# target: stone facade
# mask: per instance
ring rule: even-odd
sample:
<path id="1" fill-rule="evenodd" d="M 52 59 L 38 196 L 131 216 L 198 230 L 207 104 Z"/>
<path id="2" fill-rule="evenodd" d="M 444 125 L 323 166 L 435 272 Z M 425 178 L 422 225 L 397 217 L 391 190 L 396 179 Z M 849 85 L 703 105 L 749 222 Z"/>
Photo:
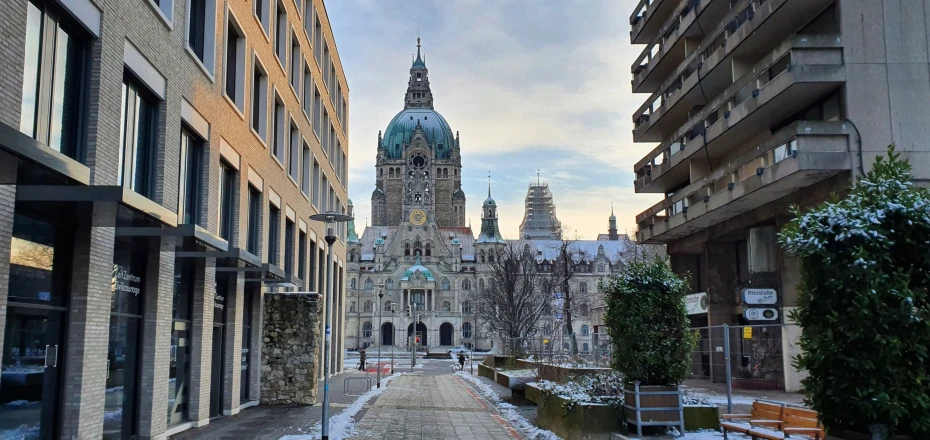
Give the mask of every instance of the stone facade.
<path id="1" fill-rule="evenodd" d="M 266 297 L 264 303 L 265 316 L 262 327 L 263 338 L 262 353 L 261 403 L 279 405 L 311 405 L 316 403 L 318 371 L 317 353 L 320 348 L 320 310 L 315 300 L 309 297 L 297 295 L 272 295 Z"/>

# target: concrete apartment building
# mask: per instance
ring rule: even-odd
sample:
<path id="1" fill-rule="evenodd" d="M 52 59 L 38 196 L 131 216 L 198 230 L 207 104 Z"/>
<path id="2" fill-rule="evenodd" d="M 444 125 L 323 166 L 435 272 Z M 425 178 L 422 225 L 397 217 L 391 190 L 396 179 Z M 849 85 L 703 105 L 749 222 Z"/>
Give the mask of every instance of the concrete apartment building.
<path id="1" fill-rule="evenodd" d="M 323 291 L 328 282 L 335 288 L 334 316 L 344 317 L 345 227 L 337 227 L 331 278 L 327 280 L 325 227 L 307 217 L 323 211 L 347 212 L 348 88 L 322 0 L 8 0 L 0 10 L 0 191 L 0 339 L 3 343 L 0 383 L 0 438 L 162 438 L 258 403 L 263 397 L 263 305 L 279 291 Z M 341 371 L 344 327 L 336 321 L 331 370 Z M 320 359 L 322 344 L 315 340 L 307 357 Z M 322 368 L 306 373 L 314 381 Z"/>
<path id="2" fill-rule="evenodd" d="M 776 233 L 790 218 L 789 205 L 809 206 L 824 201 L 831 192 L 842 194 L 892 142 L 913 163 L 916 180 L 930 180 L 930 117 L 924 109 L 930 100 L 930 73 L 928 69 L 928 0 L 641 0 L 631 16 L 631 41 L 645 46 L 632 67 L 632 91 L 649 95 L 634 115 L 633 141 L 659 144 L 634 166 L 636 192 L 664 194 L 663 200 L 637 216 L 639 242 L 666 244 L 674 270 L 691 276 L 693 293 L 706 296 L 705 307 L 696 307 L 691 323 L 696 327 L 730 324 L 788 324 L 787 314 L 797 306 L 799 275 L 795 261 L 776 244 Z M 735 369 L 766 380 L 770 387 L 797 390 L 800 376 L 790 365 L 791 357 L 798 352 L 796 327 L 788 327 L 765 337 L 780 344 L 765 362 L 756 361 L 752 340 L 733 356 Z M 696 375 L 722 380 L 723 359 L 715 354 L 706 356 Z M 765 314 L 746 309 L 775 309 Z M 744 290 L 752 297 L 744 304 Z M 701 347 L 710 354 L 715 347 Z"/>

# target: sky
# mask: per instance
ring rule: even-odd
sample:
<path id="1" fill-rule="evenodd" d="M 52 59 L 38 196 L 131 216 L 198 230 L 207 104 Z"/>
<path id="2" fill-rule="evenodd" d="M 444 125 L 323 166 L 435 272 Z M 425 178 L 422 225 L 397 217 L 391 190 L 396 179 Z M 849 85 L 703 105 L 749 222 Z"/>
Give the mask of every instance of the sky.
<path id="1" fill-rule="evenodd" d="M 492 194 L 498 205 L 500 229 L 505 238 L 517 238 L 528 184 L 539 176 L 550 185 L 561 221 L 571 234 L 590 239 L 606 232 L 612 203 L 621 233 L 635 233 L 635 216 L 661 199 L 659 195 L 633 193 L 633 165 L 656 145 L 632 143 L 632 113 L 645 101 L 646 95 L 631 93 L 631 65 L 643 48 L 629 44 L 629 18 L 636 0 L 517 1 L 513 0 L 427 0 L 416 2 L 396 0 L 338 0 L 325 3 L 349 86 L 349 193 L 355 207 L 357 233 L 361 233 L 369 215 L 378 132 L 401 110 L 418 32 L 429 73 L 435 108 L 461 136 L 462 185 L 467 197 L 467 216 L 475 229 L 480 228 L 481 204 L 487 196 L 489 171 Z"/>

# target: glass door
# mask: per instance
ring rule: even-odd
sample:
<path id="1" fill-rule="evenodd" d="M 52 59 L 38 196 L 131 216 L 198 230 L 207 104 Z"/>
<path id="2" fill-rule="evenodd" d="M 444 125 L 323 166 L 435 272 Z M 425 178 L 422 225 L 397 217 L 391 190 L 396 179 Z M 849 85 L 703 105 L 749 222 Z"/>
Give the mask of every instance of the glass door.
<path id="1" fill-rule="evenodd" d="M 59 380 L 63 365 L 66 294 L 68 287 L 72 237 L 62 234 L 51 224 L 18 214 L 14 218 L 13 236 L 10 244 L 11 248 L 8 303 L 0 371 L 0 438 L 41 439 L 57 437 L 59 405 Z"/>

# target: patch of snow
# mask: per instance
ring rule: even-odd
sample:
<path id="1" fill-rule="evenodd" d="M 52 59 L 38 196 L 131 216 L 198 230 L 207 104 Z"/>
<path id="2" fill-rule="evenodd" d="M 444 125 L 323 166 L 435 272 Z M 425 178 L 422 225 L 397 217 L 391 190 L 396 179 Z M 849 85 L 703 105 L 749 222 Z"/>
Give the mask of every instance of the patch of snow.
<path id="1" fill-rule="evenodd" d="M 106 389 L 106 393 L 109 394 L 113 393 L 122 392 L 123 390 L 123 386 L 115 386 L 117 387 L 108 388 Z"/>
<path id="2" fill-rule="evenodd" d="M 488 385 L 475 376 L 459 371 L 454 374 L 469 382 L 476 387 L 481 394 L 497 408 L 503 418 L 509 422 L 523 433 L 528 439 L 537 440 L 560 440 L 562 439 L 550 431 L 541 429 L 532 424 L 519 414 L 513 405 L 501 401 L 500 396 Z"/>
<path id="3" fill-rule="evenodd" d="M 120 421 L 122 418 L 122 408 L 119 409 L 114 411 L 106 412 L 105 412 L 104 416 L 104 420 L 107 421 Z"/>
<path id="4" fill-rule="evenodd" d="M 23 406 L 36 403 L 40 403 L 38 401 L 18 400 L 14 400 L 3 405 L 6 406 Z"/>
<path id="5" fill-rule="evenodd" d="M 0 430 L 0 439 L 40 439 L 40 426 L 37 424 L 33 426 L 28 426 L 24 424 L 17 428 L 5 430 Z"/>
<path id="6" fill-rule="evenodd" d="M 368 401 L 377 396 L 387 389 L 390 382 L 395 379 L 406 373 L 396 373 L 383 379 L 383 386 L 380 388 L 374 388 L 358 397 L 354 402 L 342 411 L 335 415 L 329 417 L 329 438 L 333 440 L 340 440 L 345 439 L 354 434 L 355 428 L 355 417 L 361 410 Z M 321 434 L 322 426 L 319 421 L 312 428 L 310 434 L 290 435 L 283 436 L 278 440 L 313 440 L 319 438 Z"/>

